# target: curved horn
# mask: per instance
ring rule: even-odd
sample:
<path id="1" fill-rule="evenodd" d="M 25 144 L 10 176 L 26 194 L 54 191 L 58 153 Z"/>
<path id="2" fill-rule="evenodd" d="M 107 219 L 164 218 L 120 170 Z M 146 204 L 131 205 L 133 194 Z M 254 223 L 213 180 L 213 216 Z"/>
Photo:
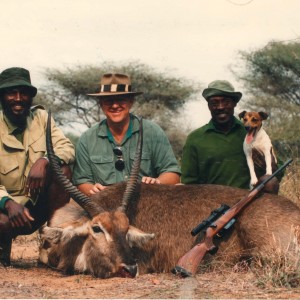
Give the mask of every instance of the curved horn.
<path id="1" fill-rule="evenodd" d="M 57 180 L 65 190 L 65 191 L 69 193 L 72 198 L 88 213 L 90 217 L 92 217 L 104 211 L 102 208 L 85 195 L 78 190 L 63 173 L 54 152 L 53 147 L 51 136 L 51 111 L 49 110 L 47 122 L 46 133 L 46 143 L 47 153 L 51 169 Z"/>
<path id="2" fill-rule="evenodd" d="M 124 211 L 125 211 L 130 200 L 133 196 L 135 192 L 138 180 L 139 173 L 140 169 L 143 141 L 143 127 L 142 116 L 140 119 L 139 133 L 134 160 L 130 174 L 130 176 L 127 182 L 125 191 L 123 195 L 121 207 L 120 205 L 119 210 Z"/>

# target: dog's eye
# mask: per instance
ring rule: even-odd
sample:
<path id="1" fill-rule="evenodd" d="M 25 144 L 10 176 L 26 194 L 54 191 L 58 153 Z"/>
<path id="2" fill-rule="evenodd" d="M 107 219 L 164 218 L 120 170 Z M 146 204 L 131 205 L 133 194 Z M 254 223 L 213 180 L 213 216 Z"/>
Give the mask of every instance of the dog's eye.
<path id="1" fill-rule="evenodd" d="M 103 232 L 101 228 L 97 225 L 94 225 L 92 228 L 94 232 L 95 233 L 99 233 Z"/>

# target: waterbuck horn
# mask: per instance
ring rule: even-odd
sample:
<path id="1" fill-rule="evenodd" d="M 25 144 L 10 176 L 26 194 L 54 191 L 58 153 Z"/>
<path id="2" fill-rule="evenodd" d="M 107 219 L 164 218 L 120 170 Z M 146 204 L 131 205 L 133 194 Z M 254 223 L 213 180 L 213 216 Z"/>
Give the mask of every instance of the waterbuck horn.
<path id="1" fill-rule="evenodd" d="M 127 182 L 125 191 L 123 195 L 122 202 L 121 206 L 118 209 L 122 211 L 125 211 L 130 200 L 133 196 L 136 190 L 139 175 L 141 160 L 142 153 L 143 139 L 143 124 L 142 117 L 140 118 L 139 131 L 139 135 L 137 143 L 135 155 L 134 160 L 130 174 L 130 176 Z"/>
<path id="2" fill-rule="evenodd" d="M 46 145 L 47 153 L 51 169 L 53 173 L 57 180 L 69 195 L 88 213 L 91 218 L 96 215 L 104 211 L 102 208 L 85 195 L 78 190 L 63 173 L 61 169 L 57 158 L 54 153 L 51 135 L 51 111 L 49 110 L 47 122 L 46 133 Z"/>

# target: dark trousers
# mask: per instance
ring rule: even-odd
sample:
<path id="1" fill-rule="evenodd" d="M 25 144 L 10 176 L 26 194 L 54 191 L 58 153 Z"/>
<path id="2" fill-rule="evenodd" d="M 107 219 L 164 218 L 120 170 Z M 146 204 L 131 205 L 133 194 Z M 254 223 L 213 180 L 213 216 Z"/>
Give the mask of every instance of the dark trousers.
<path id="1" fill-rule="evenodd" d="M 57 181 L 52 176 L 51 172 L 49 172 L 46 182 L 48 182 L 45 189 L 43 193 L 40 194 L 34 206 L 30 200 L 26 203 L 25 207 L 27 207 L 31 215 L 34 219 L 34 221 L 31 221 L 31 228 L 27 227 L 17 228 L 12 228 L 7 213 L 4 211 L 0 211 L 0 263 L 6 265 L 10 265 L 11 240 L 19 235 L 27 235 L 31 234 L 37 230 L 45 223 L 49 220 L 55 211 L 69 202 L 69 196 L 63 189 Z M 61 168 L 63 172 L 69 180 L 71 177 L 71 170 L 69 166 L 65 165 Z"/>

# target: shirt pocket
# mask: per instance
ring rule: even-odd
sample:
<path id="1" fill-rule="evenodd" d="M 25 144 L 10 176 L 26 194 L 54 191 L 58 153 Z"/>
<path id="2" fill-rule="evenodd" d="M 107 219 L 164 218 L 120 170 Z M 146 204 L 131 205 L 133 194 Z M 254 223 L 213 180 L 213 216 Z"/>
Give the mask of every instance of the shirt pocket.
<path id="1" fill-rule="evenodd" d="M 4 186 L 5 186 L 6 190 L 9 192 L 17 191 L 21 189 L 21 185 L 20 168 L 18 163 L 18 159 L 17 155 L 1 155 L 0 158 L 0 184 Z"/>
<path id="2" fill-rule="evenodd" d="M 158 177 L 159 174 L 155 174 L 155 172 L 152 167 L 151 160 L 150 152 L 144 151 L 142 153 L 140 169 L 140 177 L 144 176 L 155 177 L 155 178 Z M 135 152 L 131 152 L 130 155 L 130 159 L 131 167 L 132 167 L 134 160 L 135 156 Z"/>
<path id="3" fill-rule="evenodd" d="M 90 159 L 92 163 L 91 164 L 93 175 L 95 182 L 97 182 L 105 185 L 115 183 L 115 171 L 114 160 L 113 156 L 91 156 Z"/>
<path id="4" fill-rule="evenodd" d="M 31 153 L 30 152 L 29 158 L 32 164 L 39 158 L 44 156 L 46 152 L 46 149 L 45 136 L 42 136 L 30 145 Z"/>

